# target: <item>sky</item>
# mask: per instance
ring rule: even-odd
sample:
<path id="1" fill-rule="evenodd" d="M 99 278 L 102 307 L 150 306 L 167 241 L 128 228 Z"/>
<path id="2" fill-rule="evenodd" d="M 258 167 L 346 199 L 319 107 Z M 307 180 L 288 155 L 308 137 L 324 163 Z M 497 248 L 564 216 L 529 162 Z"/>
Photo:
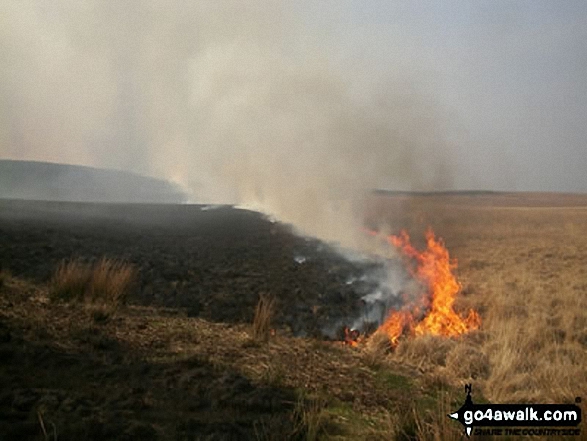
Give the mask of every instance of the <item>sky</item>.
<path id="1" fill-rule="evenodd" d="M 402 2 L 364 1 L 329 1 L 312 11 L 306 10 L 308 18 L 342 60 L 352 63 L 369 63 L 374 71 L 386 73 L 399 63 L 409 71 L 416 70 L 422 74 L 430 92 L 439 102 L 451 128 L 449 136 L 456 147 L 455 186 L 459 188 L 530 191 L 587 191 L 587 3 L 580 1 L 419 1 Z M 339 12 L 329 19 L 336 8 Z"/>
<path id="2" fill-rule="evenodd" d="M 38 160 L 123 169 L 172 180 L 191 192 L 194 201 L 233 202 L 263 209 L 293 223 L 332 226 L 328 220 L 356 210 L 355 201 L 368 188 L 408 190 L 485 190 L 587 192 L 587 3 L 583 1 L 441 1 L 325 0 L 317 1 L 157 0 L 3 0 L 0 4 L 0 158 Z"/>

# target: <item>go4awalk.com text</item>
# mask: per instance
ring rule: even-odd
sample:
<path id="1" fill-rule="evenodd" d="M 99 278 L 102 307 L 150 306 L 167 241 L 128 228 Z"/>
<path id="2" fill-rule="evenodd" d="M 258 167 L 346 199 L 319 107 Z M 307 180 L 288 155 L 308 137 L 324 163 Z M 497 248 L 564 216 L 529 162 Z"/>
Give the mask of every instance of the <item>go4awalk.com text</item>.
<path id="1" fill-rule="evenodd" d="M 569 436 L 580 435 L 580 428 L 577 427 L 582 420 L 581 409 L 577 404 L 474 404 L 471 397 L 471 384 L 465 387 L 467 395 L 465 401 L 459 410 L 448 415 L 449 417 L 458 421 L 464 426 L 467 436 L 473 434 L 477 435 L 542 436 Z M 581 402 L 578 397 L 576 403 Z"/>

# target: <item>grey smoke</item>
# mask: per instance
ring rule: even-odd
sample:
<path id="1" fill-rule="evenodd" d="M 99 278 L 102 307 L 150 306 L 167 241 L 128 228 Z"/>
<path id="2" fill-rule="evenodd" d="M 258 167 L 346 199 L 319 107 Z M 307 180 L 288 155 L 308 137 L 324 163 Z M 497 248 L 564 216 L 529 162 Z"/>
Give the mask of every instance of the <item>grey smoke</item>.
<path id="1" fill-rule="evenodd" d="M 584 79 L 587 35 L 585 2 L 504 2 L 382 2 L 222 0 L 3 0 L 0 4 L 0 158 L 47 161 L 120 169 L 170 180 L 190 192 L 192 201 L 212 204 L 233 203 L 262 210 L 272 218 L 292 223 L 302 232 L 357 250 L 385 255 L 390 251 L 365 240 L 361 230 L 363 193 L 374 188 L 421 190 L 463 189 L 587 191 L 585 150 L 587 94 Z M 406 280 L 391 270 L 378 278 L 381 287 L 366 300 L 374 305 L 391 301 L 408 288 Z"/>
<path id="2" fill-rule="evenodd" d="M 0 157 L 53 161 L 128 170 L 174 181 L 191 193 L 193 202 L 232 203 L 253 207 L 297 226 L 302 232 L 350 246 L 358 246 L 362 195 L 371 188 L 400 186 L 413 189 L 450 188 L 452 181 L 450 151 L 445 143 L 440 112 L 434 100 L 419 89 L 426 78 L 415 71 L 375 73 L 366 65 L 361 68 L 340 64 L 308 29 L 294 8 L 268 1 L 138 1 L 8 0 L 0 3 L 0 47 L 3 67 L 0 73 Z"/>

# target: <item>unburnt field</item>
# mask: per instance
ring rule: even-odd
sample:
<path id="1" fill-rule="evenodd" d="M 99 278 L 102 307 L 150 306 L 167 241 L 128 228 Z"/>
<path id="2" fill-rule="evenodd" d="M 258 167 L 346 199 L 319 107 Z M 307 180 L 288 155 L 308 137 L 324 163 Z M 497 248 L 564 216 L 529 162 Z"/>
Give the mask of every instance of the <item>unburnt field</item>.
<path id="1" fill-rule="evenodd" d="M 477 382 L 488 399 L 497 402 L 520 401 L 540 401 L 545 402 L 572 401 L 574 396 L 587 396 L 587 254 L 587 195 L 530 193 L 502 193 L 466 194 L 447 194 L 412 197 L 402 195 L 374 197 L 370 207 L 370 217 L 386 224 L 406 227 L 415 239 L 429 226 L 444 240 L 452 256 L 458 260 L 458 277 L 464 287 L 457 304 L 476 309 L 482 316 L 483 322 L 476 346 L 487 359 L 489 369 L 485 378 Z"/>
<path id="2" fill-rule="evenodd" d="M 463 403 L 462 383 L 473 382 L 473 399 L 500 402 L 574 402 L 575 396 L 587 397 L 587 197 L 579 195 L 517 194 L 486 194 L 430 195 L 376 194 L 369 200 L 365 224 L 388 226 L 392 233 L 405 227 L 420 246 L 425 229 L 430 225 L 459 262 L 458 276 L 463 286 L 456 310 L 476 309 L 484 320 L 480 330 L 456 340 L 427 337 L 404 339 L 393 352 L 383 344 L 369 341 L 357 349 L 319 339 L 321 328 L 357 310 L 359 297 L 371 289 L 366 283 L 345 283 L 373 269 L 371 264 L 350 264 L 322 243 L 296 236 L 288 226 L 270 221 L 257 213 L 225 207 L 133 205 L 101 205 L 11 201 L 0 201 L 0 439 L 397 439 L 461 439 L 461 428 L 445 414 Z M 64 258 L 94 266 L 103 257 L 128 263 L 137 273 L 126 305 L 104 313 L 83 301 L 67 302 L 51 297 L 52 277 Z M 273 330 L 268 342 L 256 337 L 251 323 L 260 294 L 275 297 Z"/>

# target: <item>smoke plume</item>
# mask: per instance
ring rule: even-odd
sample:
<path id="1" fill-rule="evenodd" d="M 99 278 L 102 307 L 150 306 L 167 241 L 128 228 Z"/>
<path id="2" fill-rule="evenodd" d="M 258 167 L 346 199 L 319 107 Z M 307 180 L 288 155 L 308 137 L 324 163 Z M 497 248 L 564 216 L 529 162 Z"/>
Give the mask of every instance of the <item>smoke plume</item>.
<path id="1" fill-rule="evenodd" d="M 344 63 L 293 8 L 269 1 L 138 0 L 121 2 L 112 0 L 7 0 L 0 3 L 0 49 L 3 62 L 0 74 L 0 157 L 51 161 L 128 170 L 171 180 L 189 191 L 194 202 L 233 203 L 259 209 L 293 224 L 304 233 L 350 246 L 357 246 L 363 195 L 373 188 L 429 189 L 450 187 L 451 180 L 438 105 L 420 89 L 427 79 L 416 70 L 375 73 L 368 64 Z"/>

